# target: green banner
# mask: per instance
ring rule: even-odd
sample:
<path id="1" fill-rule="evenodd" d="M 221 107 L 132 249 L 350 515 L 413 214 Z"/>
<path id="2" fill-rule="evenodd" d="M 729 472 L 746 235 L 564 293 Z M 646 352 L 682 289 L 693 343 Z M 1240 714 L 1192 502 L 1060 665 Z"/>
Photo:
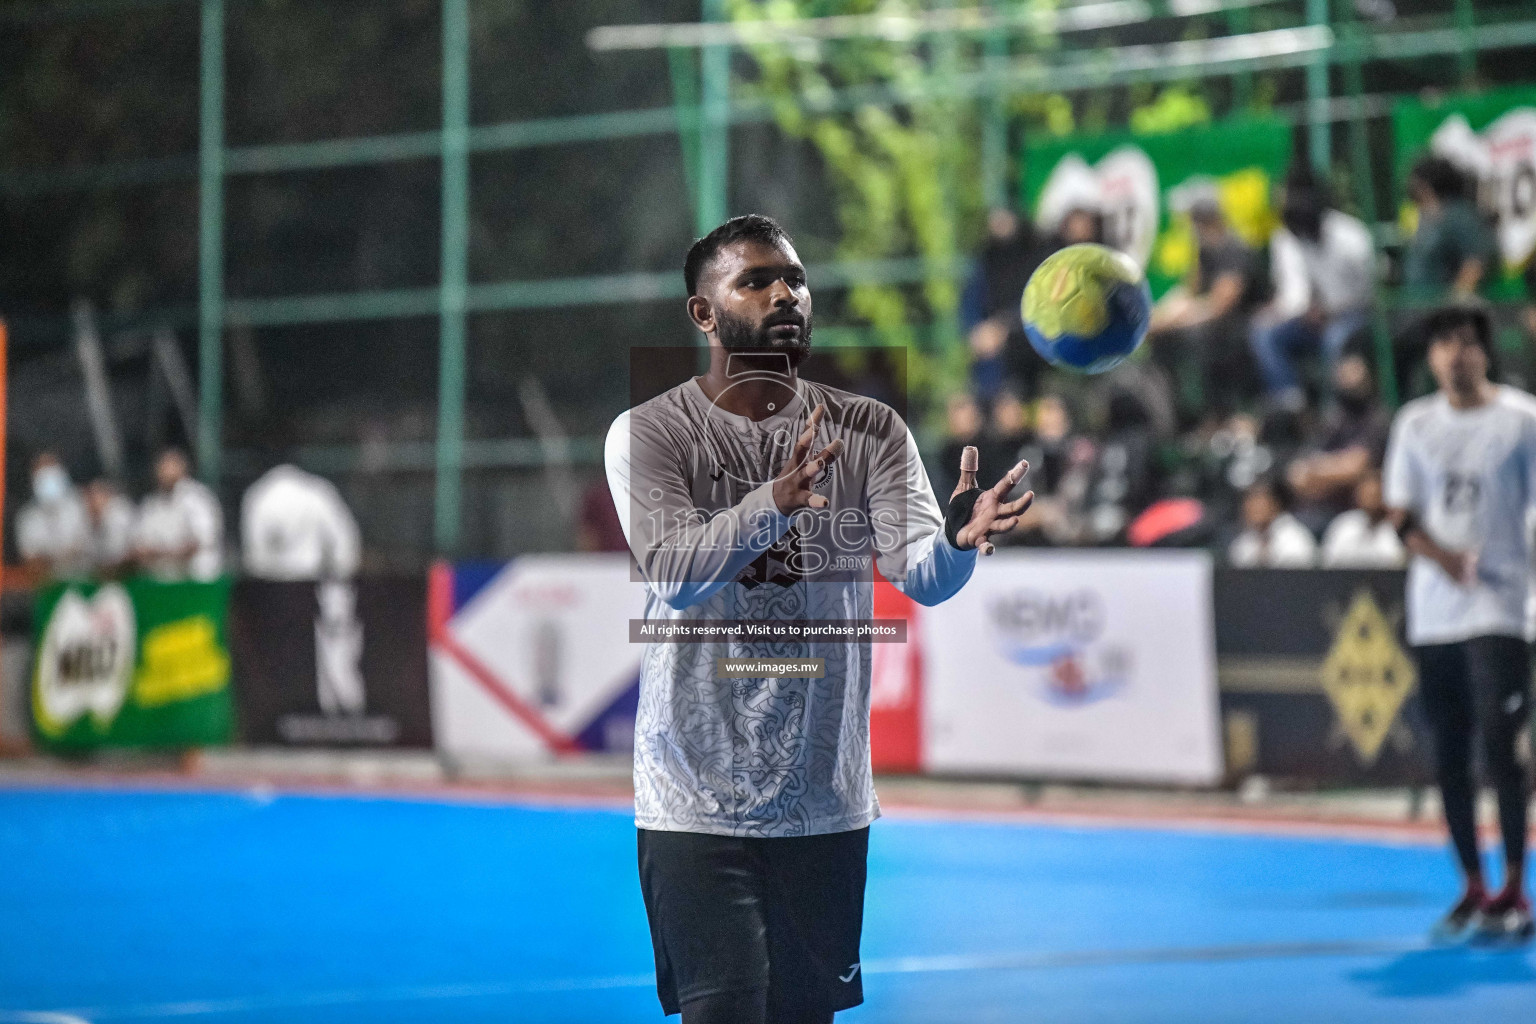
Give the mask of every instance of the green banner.
<path id="1" fill-rule="evenodd" d="M 1524 294 L 1518 278 L 1536 251 L 1536 88 L 1525 85 L 1473 95 L 1455 95 L 1428 102 L 1408 98 L 1398 102 L 1393 110 L 1395 178 L 1400 196 L 1404 195 L 1407 176 L 1414 162 L 1429 151 L 1446 158 L 1478 178 L 1479 204 L 1485 215 L 1495 222 L 1503 273 L 1485 289 L 1492 298 L 1513 298 Z M 1398 217 L 1404 234 L 1411 234 L 1416 226 L 1412 208 L 1405 200 Z"/>
<path id="2" fill-rule="evenodd" d="M 35 656 L 31 690 L 32 730 L 41 747 L 58 750 L 81 750 L 104 746 L 181 747 L 227 743 L 233 727 L 226 623 L 230 581 L 167 583 L 136 577 L 122 582 L 52 584 L 40 590 L 35 607 Z"/>
<path id="3" fill-rule="evenodd" d="M 1043 226 L 1052 227 L 1073 207 L 1089 207 L 1103 212 L 1108 243 L 1131 255 L 1145 268 L 1154 294 L 1161 294 L 1192 270 L 1196 249 L 1189 218 L 1171 212 L 1184 192 L 1213 185 L 1234 231 L 1255 248 L 1265 246 L 1276 221 L 1272 203 L 1273 186 L 1282 178 L 1291 160 L 1291 127 L 1281 120 L 1243 119 L 1156 135 L 1121 133 L 1028 141 L 1023 152 L 1022 203 Z"/>

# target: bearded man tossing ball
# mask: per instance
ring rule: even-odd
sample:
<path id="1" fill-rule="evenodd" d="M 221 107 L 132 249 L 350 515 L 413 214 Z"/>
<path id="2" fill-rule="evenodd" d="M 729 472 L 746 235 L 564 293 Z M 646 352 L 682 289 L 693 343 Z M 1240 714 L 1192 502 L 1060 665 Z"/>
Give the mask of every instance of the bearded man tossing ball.
<path id="1" fill-rule="evenodd" d="M 605 468 L 625 534 L 646 583 L 646 620 L 870 620 L 872 613 L 871 557 L 881 573 L 914 600 L 931 606 L 963 587 L 990 535 L 1011 529 L 1034 495 L 1007 500 L 1028 469 L 1022 461 L 988 490 L 975 486 L 976 451 L 968 448 L 947 513 L 938 505 L 910 432 L 895 411 L 879 402 L 798 377 L 811 348 L 812 303 L 804 269 L 787 234 L 771 219 L 750 215 L 729 220 L 693 245 L 685 263 L 688 315 L 710 344 L 708 371 L 619 416 L 606 436 Z M 870 642 L 764 640 L 741 634 L 699 643 L 648 643 L 643 656 L 634 766 L 639 867 L 663 1008 L 689 1024 L 794 1024 L 831 1021 L 835 1012 L 863 1002 L 859 958 L 869 825 L 879 814 L 869 763 Z M 742 678 L 725 670 L 725 659 L 820 661 L 819 671 Z"/>

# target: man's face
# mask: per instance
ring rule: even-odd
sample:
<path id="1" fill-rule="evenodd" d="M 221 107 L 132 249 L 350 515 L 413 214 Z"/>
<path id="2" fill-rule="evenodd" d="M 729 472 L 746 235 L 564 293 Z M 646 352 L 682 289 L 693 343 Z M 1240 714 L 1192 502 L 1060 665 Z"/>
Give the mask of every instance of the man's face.
<path id="1" fill-rule="evenodd" d="M 85 488 L 85 499 L 87 508 L 93 519 L 99 520 L 103 517 L 114 492 L 102 481 L 94 481 Z"/>
<path id="2" fill-rule="evenodd" d="M 1206 246 L 1213 246 L 1224 240 L 1226 233 L 1226 224 L 1219 214 L 1202 213 L 1193 220 L 1195 230 L 1199 243 Z"/>
<path id="3" fill-rule="evenodd" d="M 1338 361 L 1334 375 L 1335 390 L 1339 392 L 1354 393 L 1369 391 L 1371 384 L 1369 366 L 1360 355 L 1348 355 Z"/>
<path id="4" fill-rule="evenodd" d="M 1081 210 L 1074 210 L 1063 219 L 1060 232 L 1063 241 L 1068 244 L 1095 243 L 1099 241 L 1095 218 L 1091 213 Z"/>
<path id="5" fill-rule="evenodd" d="M 1006 393 L 999 396 L 994 404 L 992 420 L 994 429 L 1000 434 L 1007 436 L 1024 431 L 1028 424 L 1028 411 L 1021 400 L 1015 395 Z"/>
<path id="6" fill-rule="evenodd" d="M 1437 383 L 1442 390 L 1466 391 L 1486 381 L 1489 367 L 1487 354 L 1478 342 L 1475 328 L 1470 324 L 1464 324 L 1452 330 L 1431 339 L 1428 352 L 1428 363 Z"/>
<path id="7" fill-rule="evenodd" d="M 69 486 L 69 476 L 54 454 L 44 452 L 34 460 L 32 478 L 34 495 L 41 502 L 48 503 L 61 499 L 67 494 Z"/>
<path id="8" fill-rule="evenodd" d="M 163 491 L 169 491 L 187 475 L 187 464 L 185 459 L 179 452 L 167 452 L 161 456 L 156 465 L 156 477 L 159 488 Z"/>
<path id="9" fill-rule="evenodd" d="M 987 220 L 989 235 L 997 241 L 1005 241 L 1013 237 L 1019 229 L 1019 221 L 1017 215 L 1010 209 L 1000 207 L 989 210 Z"/>
<path id="10" fill-rule="evenodd" d="M 1253 487 L 1245 494 L 1242 508 L 1245 525 L 1252 529 L 1259 530 L 1266 529 L 1280 514 L 1280 506 L 1270 491 L 1264 487 Z"/>
<path id="11" fill-rule="evenodd" d="M 1435 197 L 1434 193 L 1422 179 L 1416 176 L 1409 176 L 1406 188 L 1409 198 L 1415 205 L 1422 206 L 1433 203 Z"/>
<path id="12" fill-rule="evenodd" d="M 1347 412 L 1358 414 L 1369 410 L 1374 401 L 1374 388 L 1369 367 L 1365 360 L 1357 355 L 1350 355 L 1340 360 L 1334 374 L 1335 394 Z"/>
<path id="13" fill-rule="evenodd" d="M 947 429 L 951 437 L 968 439 L 980 431 L 982 421 L 979 409 L 975 401 L 968 396 L 960 396 L 950 400 L 947 409 Z"/>
<path id="14" fill-rule="evenodd" d="M 1041 440 L 1051 442 L 1058 441 L 1066 437 L 1071 432 L 1071 421 L 1066 407 L 1058 397 L 1047 395 L 1040 400 L 1036 408 L 1036 432 Z"/>
<path id="15" fill-rule="evenodd" d="M 791 245 L 743 241 L 728 245 L 718 253 L 701 293 L 708 303 L 690 303 L 690 311 L 705 330 L 713 327 L 723 347 L 732 352 L 785 353 L 793 367 L 799 365 L 809 353 L 812 327 L 812 303 L 803 266 Z"/>

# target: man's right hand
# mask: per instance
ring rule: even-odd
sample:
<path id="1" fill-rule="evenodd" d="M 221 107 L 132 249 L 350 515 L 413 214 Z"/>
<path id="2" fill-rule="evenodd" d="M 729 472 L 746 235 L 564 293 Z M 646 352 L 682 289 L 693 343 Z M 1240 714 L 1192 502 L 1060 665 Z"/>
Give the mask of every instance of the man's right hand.
<path id="1" fill-rule="evenodd" d="M 826 408 L 823 403 L 813 411 L 779 475 L 773 482 L 773 497 L 780 512 L 787 516 L 802 508 L 826 508 L 830 502 L 826 496 L 813 491 L 812 486 L 822 473 L 842 452 L 844 445 L 841 439 L 834 440 L 812 458 L 810 452 Z"/>
<path id="2" fill-rule="evenodd" d="M 1403 510 L 1390 510 L 1389 519 L 1395 528 L 1403 532 L 1402 540 L 1408 553 L 1429 559 L 1457 584 L 1464 587 L 1471 587 L 1478 581 L 1478 554 L 1477 550 L 1454 551 L 1443 547 L 1432 539 L 1425 531 L 1410 520 L 1410 514 Z"/>
<path id="3" fill-rule="evenodd" d="M 1475 584 L 1477 580 L 1478 556 L 1477 551 L 1451 551 L 1437 547 L 1437 551 L 1432 558 L 1448 576 L 1460 586 L 1469 587 Z"/>

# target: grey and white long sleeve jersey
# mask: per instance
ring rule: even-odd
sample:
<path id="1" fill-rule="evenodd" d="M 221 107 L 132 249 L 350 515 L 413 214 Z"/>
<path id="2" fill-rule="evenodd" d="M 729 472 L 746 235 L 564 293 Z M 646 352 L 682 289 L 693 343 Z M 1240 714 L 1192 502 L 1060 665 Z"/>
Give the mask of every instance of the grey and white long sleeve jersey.
<path id="1" fill-rule="evenodd" d="M 951 596 L 970 578 L 977 552 L 954 549 L 911 434 L 894 410 L 873 400 L 808 381 L 798 382 L 798 399 L 760 422 L 720 410 L 693 379 L 617 417 L 606 438 L 607 478 L 628 542 L 647 585 L 647 620 L 870 619 L 874 589 L 870 563 L 915 601 L 933 605 Z M 859 829 L 878 817 L 869 750 L 870 641 L 785 641 L 740 640 L 648 644 L 643 656 L 635 747 L 636 823 L 640 828 L 737 836 L 798 836 Z M 814 407 L 827 406 L 815 450 L 841 437 L 845 451 L 814 485 L 830 507 L 780 514 L 771 487 Z M 825 678 L 716 678 L 716 658 L 825 658 Z"/>

